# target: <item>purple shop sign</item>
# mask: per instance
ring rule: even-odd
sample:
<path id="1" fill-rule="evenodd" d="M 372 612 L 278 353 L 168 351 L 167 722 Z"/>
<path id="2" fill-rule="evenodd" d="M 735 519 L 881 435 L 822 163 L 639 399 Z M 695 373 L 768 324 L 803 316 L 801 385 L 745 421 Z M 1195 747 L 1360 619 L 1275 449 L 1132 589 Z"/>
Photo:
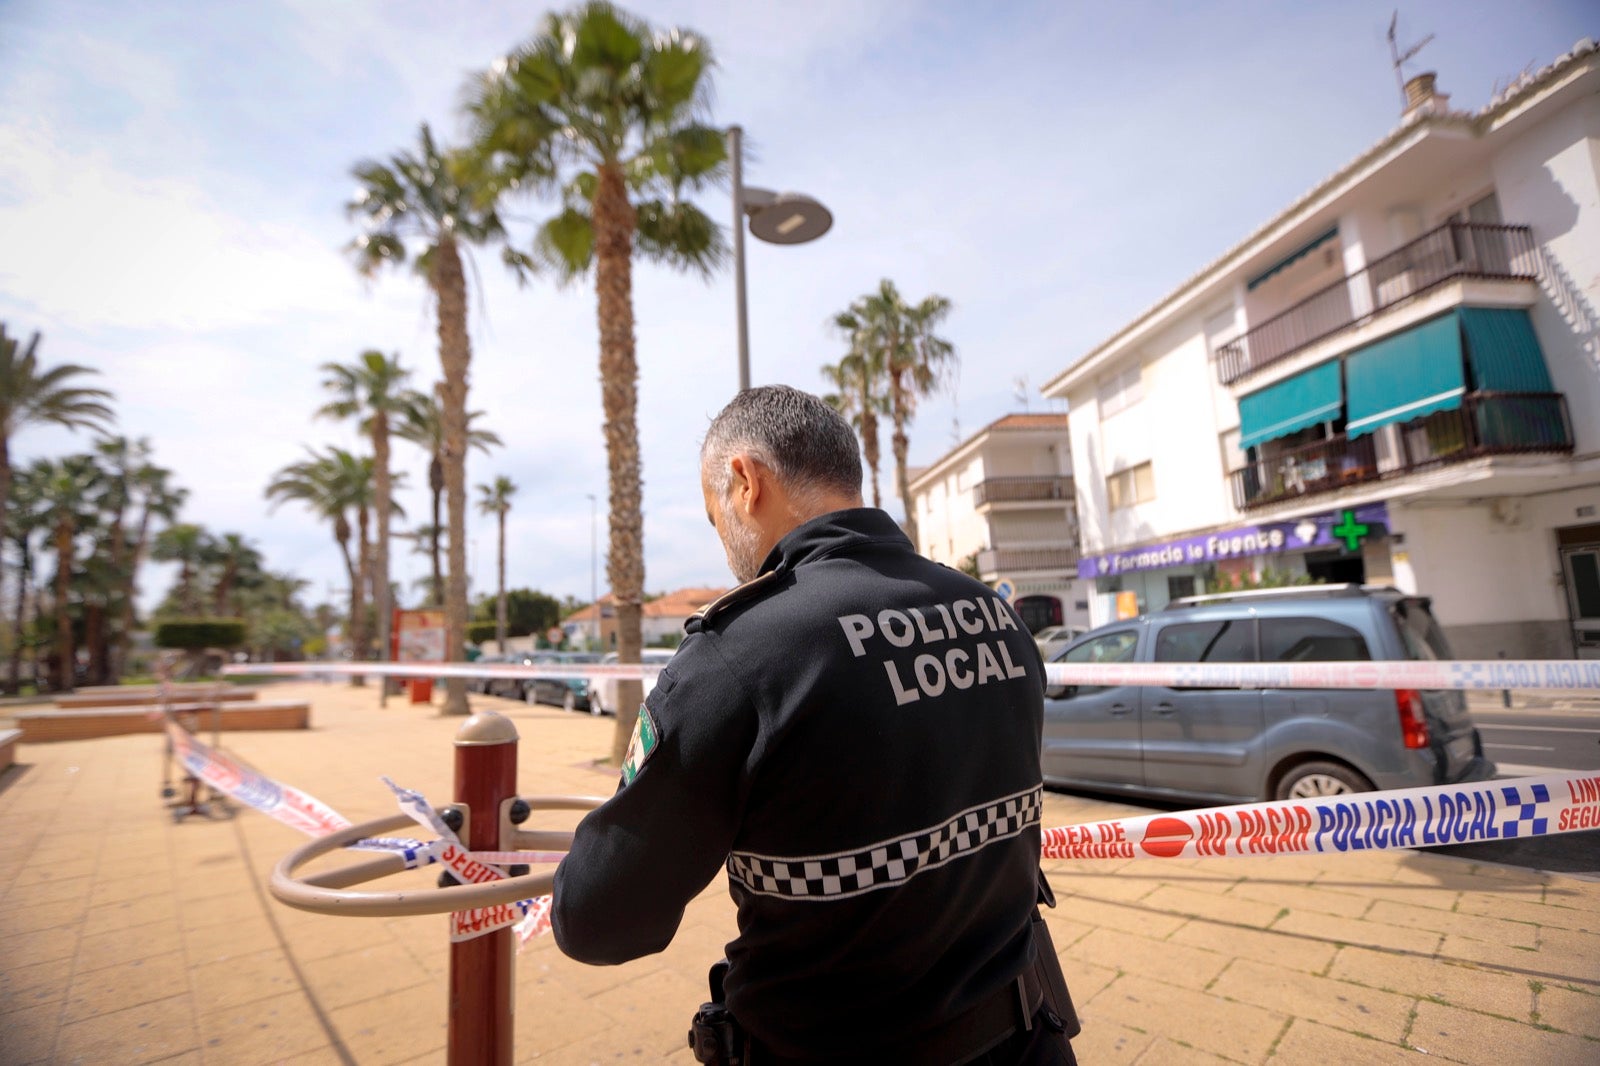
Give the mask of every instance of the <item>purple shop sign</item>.
<path id="1" fill-rule="evenodd" d="M 1355 552 L 1366 539 L 1386 533 L 1387 511 L 1384 503 L 1375 503 L 1282 522 L 1243 527 L 1101 555 L 1083 557 L 1078 564 L 1078 577 L 1089 578 L 1207 563 L 1236 558 L 1336 546 Z"/>

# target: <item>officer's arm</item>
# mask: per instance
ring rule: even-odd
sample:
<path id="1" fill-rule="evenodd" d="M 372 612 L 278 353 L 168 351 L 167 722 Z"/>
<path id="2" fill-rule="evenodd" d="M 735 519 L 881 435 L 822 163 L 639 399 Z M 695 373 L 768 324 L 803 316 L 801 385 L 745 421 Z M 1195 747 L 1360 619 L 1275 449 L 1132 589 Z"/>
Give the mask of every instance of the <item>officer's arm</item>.
<path id="1" fill-rule="evenodd" d="M 647 728 L 637 725 L 630 760 L 617 794 L 581 821 L 570 853 L 557 869 L 554 886 L 553 933 L 562 952 L 590 964 L 615 964 L 665 949 L 680 924 L 684 907 L 710 882 L 730 851 L 737 819 L 736 807 L 741 773 L 754 740 L 756 716 L 715 649 L 703 638 L 687 645 L 661 674 L 647 704 Z"/>

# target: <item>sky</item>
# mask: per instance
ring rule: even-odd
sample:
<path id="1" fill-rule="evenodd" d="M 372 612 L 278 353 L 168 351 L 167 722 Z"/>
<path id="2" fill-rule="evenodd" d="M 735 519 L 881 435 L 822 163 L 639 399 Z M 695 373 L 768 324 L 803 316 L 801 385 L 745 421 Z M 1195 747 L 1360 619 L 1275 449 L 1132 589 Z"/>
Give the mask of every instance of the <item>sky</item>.
<path id="1" fill-rule="evenodd" d="M 745 128 L 745 183 L 814 195 L 833 211 L 833 230 L 809 245 L 781 247 L 746 239 L 752 381 L 826 391 L 819 369 L 845 350 L 829 320 L 887 276 L 912 300 L 936 292 L 954 303 L 945 331 L 961 362 L 949 388 L 924 402 L 911 429 L 911 464 L 925 465 L 1006 412 L 1057 409 L 1037 388 L 1395 126 L 1401 108 L 1385 35 L 1395 3 L 960 3 L 955 0 L 662 0 L 628 6 L 657 26 L 689 27 L 709 39 L 718 62 L 710 121 Z M 308 578 L 307 602 L 343 602 L 344 570 L 330 529 L 293 504 L 270 509 L 262 494 L 273 473 L 314 447 L 359 445 L 353 427 L 316 418 L 324 362 L 348 362 L 370 347 L 398 354 L 422 389 L 440 376 L 434 318 L 423 282 L 408 271 L 364 282 L 343 250 L 357 231 L 345 215 L 355 163 L 413 146 L 424 121 L 448 144 L 464 136 L 458 105 L 466 80 L 537 31 L 543 8 L 494 0 L 258 0 L 250 4 L 161 0 L 0 0 L 0 317 L 13 337 L 40 331 L 42 361 L 92 366 L 114 396 L 120 434 L 151 439 L 156 457 L 190 493 L 182 519 L 251 538 L 271 567 Z M 469 486 L 509 476 L 519 488 L 507 523 L 507 585 L 589 600 L 597 530 L 599 590 L 605 592 L 606 486 L 593 283 L 517 285 L 487 250 L 470 267 L 472 360 L 469 401 L 506 447 L 469 456 Z M 708 422 L 738 386 L 732 270 L 708 282 L 639 262 L 635 282 L 647 591 L 732 584 L 698 489 L 697 448 Z M 1600 33 L 1600 17 L 1582 0 L 1461 0 L 1401 5 L 1401 38 L 1434 37 L 1406 71 L 1435 70 L 1454 107 L 1481 108 L 1498 85 Z M 409 479 L 397 532 L 426 521 L 426 456 L 400 443 L 393 462 Z M 474 595 L 494 589 L 494 520 L 472 513 L 467 540 Z M 87 448 L 84 435 L 33 428 L 12 441 L 14 462 Z M 553 205 L 530 198 L 506 205 L 514 241 L 524 245 Z M 398 542 L 392 571 L 414 606 L 427 562 Z M 731 222 L 726 188 L 700 197 L 712 217 Z M 171 582 L 156 566 L 142 579 L 147 607 Z M 885 507 L 900 514 L 885 462 Z"/>

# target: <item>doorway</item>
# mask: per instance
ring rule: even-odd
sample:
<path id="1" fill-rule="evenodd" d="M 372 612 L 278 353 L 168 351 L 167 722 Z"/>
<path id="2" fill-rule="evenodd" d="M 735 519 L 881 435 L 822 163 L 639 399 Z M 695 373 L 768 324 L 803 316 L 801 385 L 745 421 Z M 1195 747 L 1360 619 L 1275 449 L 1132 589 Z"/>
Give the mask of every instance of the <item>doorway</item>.
<path id="1" fill-rule="evenodd" d="M 1575 657 L 1581 659 L 1600 659 L 1600 524 L 1557 530 L 1563 578 L 1572 628 Z"/>
<path id="2" fill-rule="evenodd" d="M 1365 582 L 1365 565 L 1360 554 L 1348 554 L 1340 552 L 1312 552 L 1305 557 L 1306 571 L 1314 582 L 1333 584 L 1361 584 Z"/>

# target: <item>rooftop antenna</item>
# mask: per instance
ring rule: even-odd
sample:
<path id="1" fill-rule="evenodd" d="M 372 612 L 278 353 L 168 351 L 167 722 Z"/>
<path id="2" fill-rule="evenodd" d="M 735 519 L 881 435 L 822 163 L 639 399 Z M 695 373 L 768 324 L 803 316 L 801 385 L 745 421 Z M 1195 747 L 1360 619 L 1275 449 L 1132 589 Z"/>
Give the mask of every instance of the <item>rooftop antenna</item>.
<path id="1" fill-rule="evenodd" d="M 1014 380 L 1014 396 L 1017 402 L 1021 406 L 1023 414 L 1029 412 L 1029 398 L 1028 379 L 1026 375 L 1018 375 Z"/>
<path id="2" fill-rule="evenodd" d="M 1405 89 L 1405 79 L 1403 73 L 1403 64 L 1416 56 L 1426 44 L 1434 40 L 1434 35 L 1430 33 L 1418 42 L 1410 46 L 1402 53 L 1398 41 L 1398 9 L 1393 14 L 1387 34 L 1393 66 L 1402 103 L 1403 111 L 1408 105 Z"/>

